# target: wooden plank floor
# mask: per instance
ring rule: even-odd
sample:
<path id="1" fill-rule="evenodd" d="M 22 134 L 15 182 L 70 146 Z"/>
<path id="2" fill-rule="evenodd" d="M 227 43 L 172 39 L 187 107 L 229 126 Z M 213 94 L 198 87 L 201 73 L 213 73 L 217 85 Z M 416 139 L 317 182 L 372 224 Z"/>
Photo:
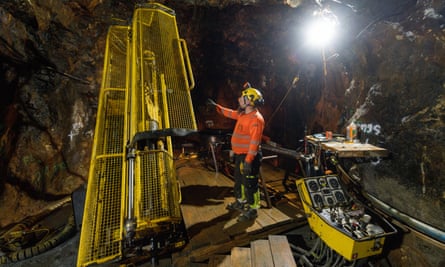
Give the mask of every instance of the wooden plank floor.
<path id="1" fill-rule="evenodd" d="M 272 208 L 265 208 L 266 202 L 262 201 L 262 208 L 258 210 L 258 218 L 254 221 L 238 223 L 237 218 L 240 212 L 229 211 L 225 208 L 228 203 L 234 201 L 233 192 L 233 181 L 225 175 L 207 170 L 199 159 L 192 159 L 188 160 L 180 160 L 176 162 L 178 178 L 181 186 L 182 200 L 181 208 L 188 235 L 190 240 L 184 249 L 172 255 L 173 266 L 207 266 L 198 263 L 207 263 L 213 255 L 229 253 L 232 248 L 246 246 L 252 241 L 288 231 L 306 223 L 301 206 L 297 203 L 284 198 L 276 202 Z M 262 173 L 267 184 L 283 179 L 282 172 L 276 169 L 270 168 L 264 163 Z"/>
<path id="2" fill-rule="evenodd" d="M 209 259 L 208 267 L 243 267 L 247 266 L 258 267 L 297 267 L 296 262 L 291 250 L 287 237 L 283 235 L 269 235 L 268 239 L 261 239 L 255 240 L 250 243 L 250 247 L 236 247 L 232 248 L 230 254 L 220 255 L 214 255 Z"/>

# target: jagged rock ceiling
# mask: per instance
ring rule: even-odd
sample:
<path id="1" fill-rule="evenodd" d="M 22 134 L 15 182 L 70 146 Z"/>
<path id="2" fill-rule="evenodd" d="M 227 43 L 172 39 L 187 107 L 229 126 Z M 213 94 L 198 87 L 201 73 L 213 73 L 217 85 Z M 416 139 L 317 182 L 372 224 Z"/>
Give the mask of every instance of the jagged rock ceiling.
<path id="1" fill-rule="evenodd" d="M 444 23 L 445 3 L 441 1 L 376 1 L 372 0 L 328 1 L 208 1 L 158 1 L 176 10 L 180 33 L 187 41 L 197 82 L 192 96 L 200 127 L 205 127 L 205 121 L 213 120 L 218 128 L 230 128 L 232 124 L 219 118 L 205 106 L 205 99 L 210 97 L 225 105 L 233 106 L 241 85 L 248 80 L 263 91 L 267 100 L 263 111 L 267 120 L 274 114 L 274 119 L 267 122 L 266 134 L 285 147 L 296 148 L 306 129 L 311 133 L 327 130 L 342 133 L 346 124 L 354 119 L 363 126 L 363 137 L 373 143 L 387 148 L 393 153 L 390 159 L 355 166 L 367 189 L 402 210 L 441 228 L 445 219 L 444 134 L 445 44 Z M 100 86 L 105 37 L 108 25 L 128 21 L 136 1 L 113 1 L 11 0 L 0 3 L 0 24 L 1 142 L 2 159 L 0 163 L 1 201 L 0 214 L 13 210 L 11 217 L 0 216 L 0 226 L 37 212 L 50 202 L 69 194 L 87 180 L 98 92 Z M 304 46 L 304 39 L 300 33 L 315 9 L 328 6 L 339 19 L 341 27 L 337 42 L 326 49 L 327 74 L 323 73 L 323 62 L 320 51 L 313 51 Z M 293 89 L 292 81 L 297 76 L 301 79 Z M 277 108 L 288 90 L 289 94 L 281 106 Z"/>

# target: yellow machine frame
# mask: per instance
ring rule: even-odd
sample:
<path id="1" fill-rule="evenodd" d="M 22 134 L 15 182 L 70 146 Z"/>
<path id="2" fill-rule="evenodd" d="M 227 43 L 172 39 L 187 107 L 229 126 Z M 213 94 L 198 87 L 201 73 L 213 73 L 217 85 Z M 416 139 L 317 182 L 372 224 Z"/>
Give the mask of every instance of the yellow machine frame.
<path id="1" fill-rule="evenodd" d="M 346 207 L 351 205 L 348 197 L 342 189 L 338 177 L 334 175 L 327 175 L 329 176 L 310 177 L 297 180 L 297 187 L 308 221 L 309 225 L 313 232 L 319 236 L 328 246 L 346 259 L 350 261 L 368 257 L 382 253 L 385 238 L 389 235 L 395 234 L 397 231 L 391 224 L 370 210 L 366 210 L 366 214 L 372 214 L 373 222 L 381 226 L 385 232 L 373 235 L 365 236 L 358 238 L 351 233 L 346 231 L 338 224 L 334 222 L 328 212 L 337 207 Z M 308 184 L 316 181 L 318 188 L 314 189 L 309 189 Z M 333 182 L 334 186 L 330 186 L 330 178 Z"/>
<path id="2" fill-rule="evenodd" d="M 136 6 L 131 26 L 111 26 L 107 35 L 103 73 L 96 123 L 82 225 L 77 265 L 86 266 L 121 260 L 129 255 L 128 251 L 133 247 L 146 248 L 150 251 L 175 249 L 184 245 L 187 237 L 181 230 L 182 218 L 180 210 L 180 192 L 173 161 L 173 149 L 171 136 L 184 135 L 197 130 L 190 93 L 194 85 L 194 81 L 185 41 L 179 37 L 174 11 L 157 3 Z"/>

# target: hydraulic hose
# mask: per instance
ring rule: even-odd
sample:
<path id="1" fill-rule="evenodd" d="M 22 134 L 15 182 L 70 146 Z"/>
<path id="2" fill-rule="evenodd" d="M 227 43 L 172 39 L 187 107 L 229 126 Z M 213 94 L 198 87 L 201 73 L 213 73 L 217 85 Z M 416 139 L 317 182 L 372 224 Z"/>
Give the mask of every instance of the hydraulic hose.
<path id="1" fill-rule="evenodd" d="M 399 221 L 407 225 L 417 231 L 422 233 L 435 240 L 441 242 L 443 246 L 445 243 L 445 232 L 432 226 L 427 224 L 407 215 L 378 199 L 374 196 L 366 192 L 362 192 L 365 197 L 367 198 L 375 205 L 385 213 L 389 215 Z"/>
<path id="2" fill-rule="evenodd" d="M 357 264 L 357 260 L 347 261 L 343 256 L 339 254 L 322 241 L 318 236 L 313 246 L 308 250 L 304 249 L 300 247 L 291 245 L 291 249 L 297 252 L 293 252 L 293 254 L 296 258 L 299 264 L 300 265 L 306 267 L 315 267 L 313 266 L 322 267 L 353 267 Z"/>
<path id="3" fill-rule="evenodd" d="M 73 213 L 68 219 L 67 223 L 62 230 L 53 237 L 52 238 L 41 243 L 36 244 L 35 246 L 24 249 L 0 256 L 0 264 L 6 264 L 23 260 L 27 259 L 40 254 L 49 250 L 57 246 L 63 242 L 70 238 L 75 234 L 76 230 L 76 226 L 74 217 Z"/>

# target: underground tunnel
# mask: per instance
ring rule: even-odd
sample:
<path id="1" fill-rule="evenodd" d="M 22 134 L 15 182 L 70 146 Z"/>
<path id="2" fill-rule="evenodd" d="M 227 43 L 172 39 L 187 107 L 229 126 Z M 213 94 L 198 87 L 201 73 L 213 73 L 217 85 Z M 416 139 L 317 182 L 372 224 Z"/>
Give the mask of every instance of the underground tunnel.
<path id="1" fill-rule="evenodd" d="M 184 53 L 188 54 L 187 79 L 193 79 L 194 88 L 189 90 L 191 111 L 179 111 L 177 123 L 183 123 L 182 116 L 190 112 L 196 132 L 185 136 L 175 131 L 161 132 L 162 140 L 171 134 L 172 157 L 182 197 L 181 213 L 186 222 L 187 248 L 199 237 L 207 240 L 200 247 L 211 247 L 222 240 L 211 241 L 213 228 L 208 225 L 223 225 L 234 218 L 226 214 L 188 226 L 186 207 L 200 207 L 208 213 L 231 197 L 230 138 L 236 122 L 221 116 L 208 102 L 208 98 L 223 106 L 237 110 L 239 97 L 246 82 L 261 92 L 265 104 L 258 108 L 264 117 L 263 146 L 264 157 L 262 180 L 266 181 L 262 198 L 270 194 L 272 209 L 260 208 L 263 213 L 290 204 L 302 213 L 289 223 L 289 229 L 273 227 L 293 242 L 293 238 L 314 233 L 308 225 L 297 181 L 303 177 L 319 177 L 333 173 L 345 179 L 349 193 L 369 205 L 375 217 L 382 217 L 397 232 L 386 237 L 383 253 L 369 257 L 364 266 L 439 266 L 444 264 L 444 223 L 445 216 L 444 137 L 445 2 L 424 0 L 414 1 L 391 0 L 383 2 L 367 0 L 322 1 L 310 0 L 261 0 L 195 1 L 155 1 L 166 8 L 161 11 L 174 16 Z M 40 266 L 45 262 L 52 266 L 75 266 L 78 258 L 81 226 L 73 210 L 83 208 L 83 202 L 77 203 L 72 199 L 82 198 L 89 181 L 101 96 L 107 71 L 107 42 L 111 26 L 132 28 L 135 6 L 156 3 L 152 1 L 86 1 L 10 0 L 0 3 L 0 56 L 2 95 L 1 101 L 0 226 L 0 263 L 13 266 Z M 357 129 L 353 144 L 369 145 L 384 150 L 385 154 L 370 154 L 334 159 L 340 155 L 325 147 L 329 138 L 346 145 L 351 124 Z M 161 257 L 170 266 L 210 266 L 213 258 L 183 249 Z M 202 174 L 201 180 L 228 179 L 224 186 L 187 185 L 180 175 Z M 21 250 L 54 241 L 50 247 L 19 256 Z M 245 247 L 264 236 L 255 236 L 236 247 Z M 293 251 L 298 266 L 307 266 L 301 261 L 301 251 Z M 225 244 L 216 254 L 229 254 L 232 246 Z M 195 256 L 186 264 L 180 261 L 187 254 Z M 224 166 L 216 166 L 216 156 L 220 156 Z M 274 185 L 266 175 L 277 176 Z M 324 25 L 312 28 L 320 18 Z M 120 81 L 111 79 L 113 89 Z M 228 237 L 235 241 L 239 232 Z M 123 68 L 117 74 L 127 77 Z M 47 224 L 46 228 L 38 225 L 41 220 Z M 191 212 L 190 218 L 202 216 Z M 154 134 L 138 135 L 151 138 Z M 152 94 L 147 89 L 142 95 Z M 256 222 L 261 224 L 261 213 Z M 109 61 L 120 62 L 118 57 Z"/>

